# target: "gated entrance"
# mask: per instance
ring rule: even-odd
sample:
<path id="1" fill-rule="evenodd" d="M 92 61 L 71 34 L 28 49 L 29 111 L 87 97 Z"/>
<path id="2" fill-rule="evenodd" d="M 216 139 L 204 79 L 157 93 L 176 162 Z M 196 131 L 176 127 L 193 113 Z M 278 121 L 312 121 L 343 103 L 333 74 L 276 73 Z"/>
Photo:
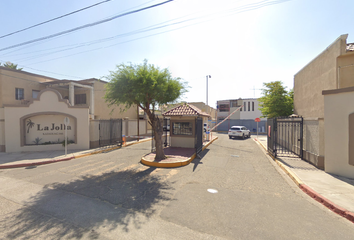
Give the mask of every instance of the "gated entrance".
<path id="1" fill-rule="evenodd" d="M 290 118 L 277 118 L 267 119 L 267 123 L 268 137 L 267 142 L 268 152 L 275 157 L 280 156 L 297 156 L 303 158 L 303 117 L 292 117 Z"/>
<path id="2" fill-rule="evenodd" d="M 111 119 L 107 120 L 99 120 L 99 146 L 101 147 L 111 145 L 121 145 L 122 143 L 122 119 Z"/>
<path id="3" fill-rule="evenodd" d="M 199 118 L 196 118 L 196 122 L 195 126 L 196 126 L 195 130 L 196 136 L 195 134 L 196 142 L 195 140 L 196 144 L 195 147 L 196 151 L 196 155 L 199 159 L 200 157 L 200 152 L 202 152 L 203 142 L 203 119 L 201 117 L 197 117 Z"/>

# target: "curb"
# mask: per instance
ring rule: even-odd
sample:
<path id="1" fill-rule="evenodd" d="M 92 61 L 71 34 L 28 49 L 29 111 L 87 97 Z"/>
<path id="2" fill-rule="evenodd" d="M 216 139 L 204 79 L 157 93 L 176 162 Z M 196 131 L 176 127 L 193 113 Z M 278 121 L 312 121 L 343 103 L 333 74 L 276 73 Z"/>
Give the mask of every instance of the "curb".
<path id="1" fill-rule="evenodd" d="M 351 212 L 337 205 L 326 198 L 319 194 L 308 186 L 303 183 L 299 178 L 280 161 L 275 158 L 271 155 L 268 152 L 265 146 L 256 139 L 253 140 L 256 142 L 263 147 L 263 148 L 268 154 L 280 167 L 294 182 L 301 190 L 312 198 L 326 207 L 335 213 L 345 218 L 353 223 L 354 223 L 354 213 Z"/>
<path id="2" fill-rule="evenodd" d="M 0 169 L 5 169 L 16 168 L 25 167 L 42 165 L 54 163 L 64 161 L 68 161 L 74 159 L 76 159 L 92 155 L 107 152 L 112 151 L 120 148 L 129 146 L 144 142 L 150 141 L 151 139 L 152 138 L 148 139 L 144 139 L 136 142 L 132 142 L 128 143 L 124 146 L 117 146 L 109 148 L 102 150 L 95 151 L 90 153 L 87 153 L 75 156 L 57 159 L 48 160 L 44 161 L 37 162 L 23 163 L 16 164 L 0 165 Z"/>
<path id="3" fill-rule="evenodd" d="M 71 160 L 75 158 L 75 156 L 71 157 L 60 159 L 51 160 L 39 162 L 24 163 L 20 164 L 4 165 L 0 165 L 0 169 L 16 168 L 23 167 L 33 166 L 42 165 L 58 162 Z"/>
<path id="4" fill-rule="evenodd" d="M 185 166 L 189 164 L 190 164 L 190 162 L 194 160 L 196 156 L 196 153 L 194 153 L 191 157 L 184 161 L 179 162 L 163 163 L 155 161 L 152 162 L 145 159 L 144 157 L 148 155 L 149 154 L 147 154 L 142 157 L 140 162 L 145 165 L 148 166 L 152 167 L 165 168 L 171 168 Z M 203 152 L 211 143 L 212 143 L 219 138 L 217 137 L 207 143 L 202 149 Z"/>

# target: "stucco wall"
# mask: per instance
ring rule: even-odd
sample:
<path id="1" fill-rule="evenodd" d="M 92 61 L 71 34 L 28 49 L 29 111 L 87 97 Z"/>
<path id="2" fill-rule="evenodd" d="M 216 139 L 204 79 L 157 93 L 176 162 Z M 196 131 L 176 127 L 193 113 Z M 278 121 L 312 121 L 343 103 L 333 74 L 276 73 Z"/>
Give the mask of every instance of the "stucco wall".
<path id="1" fill-rule="evenodd" d="M 4 112 L 4 108 L 0 108 L 0 152 L 4 152 L 5 150 L 5 121 Z"/>
<path id="2" fill-rule="evenodd" d="M 3 107 L 3 104 L 21 104 L 21 100 L 15 100 L 15 88 L 24 88 L 24 100 L 32 100 L 32 90 L 42 90 L 46 87 L 40 82 L 48 82 L 53 81 L 58 79 L 49 78 L 44 76 L 33 74 L 27 72 L 8 69 L 4 68 L 5 67 L 0 67 L 0 80 L 2 83 L 0 98 L 0 107 Z"/>
<path id="3" fill-rule="evenodd" d="M 259 109 L 259 103 L 257 99 L 246 99 L 242 101 L 245 103 L 246 103 L 247 108 L 246 109 L 242 108 L 242 111 L 240 111 L 240 119 L 251 119 L 260 118 L 262 115 L 261 111 Z M 254 111 L 252 111 L 252 101 L 254 104 Z M 248 107 L 248 106 L 248 102 L 250 102 L 250 111 Z M 261 120 L 266 120 L 266 118 L 262 118 Z"/>
<path id="4" fill-rule="evenodd" d="M 38 145 L 27 145 L 23 142 L 26 132 L 26 124 L 24 120 L 31 116 L 43 115 L 44 117 L 49 116 L 56 116 L 62 120 L 62 122 L 67 115 L 71 120 L 76 119 L 76 121 L 71 121 L 71 125 L 76 123 L 74 136 L 76 143 L 68 145 L 68 149 L 89 149 L 89 121 L 88 108 L 70 107 L 65 99 L 64 101 L 58 91 L 46 89 L 40 93 L 39 100 L 35 100 L 28 105 L 19 106 L 5 105 L 5 126 L 6 152 L 37 151 L 58 150 L 62 150 L 64 149 L 61 144 Z M 62 137 L 62 130 L 55 132 Z"/>
<path id="5" fill-rule="evenodd" d="M 345 53 L 347 35 L 342 35 L 332 44 L 319 55 L 296 74 L 294 78 L 294 113 L 307 118 L 324 118 L 324 98 L 322 94 L 322 90 L 337 89 L 337 57 Z"/>
<path id="6" fill-rule="evenodd" d="M 130 119 L 136 119 L 138 118 L 137 107 L 138 106 L 134 105 L 129 109 L 123 112 L 120 111 L 121 107 L 123 110 L 123 107 L 117 106 L 108 107 L 108 106 L 104 99 L 105 91 L 105 85 L 106 83 L 102 81 L 94 81 L 94 87 L 95 109 L 95 119 L 102 119 L 119 118 L 123 118 L 127 117 Z M 114 109 L 113 111 L 112 113 L 112 109 Z"/>
<path id="7" fill-rule="evenodd" d="M 354 113 L 354 105 L 349 103 L 354 103 L 354 87 L 350 90 L 352 91 L 333 94 L 325 94 L 324 97 L 325 107 L 324 111 L 325 115 L 325 159 L 326 157 L 325 166 L 325 171 L 334 174 L 346 177 L 353 178 L 354 174 L 354 166 L 349 164 L 349 115 Z"/>
<path id="8" fill-rule="evenodd" d="M 314 165 L 321 169 L 324 169 L 324 138 L 321 134 L 320 128 L 324 131 L 323 123 L 323 119 L 313 118 L 305 118 L 303 122 L 303 158 Z"/>
<path id="9" fill-rule="evenodd" d="M 350 52 L 343 55 L 338 58 L 338 70 L 339 84 L 338 88 L 345 88 L 354 86 L 354 52 Z"/>

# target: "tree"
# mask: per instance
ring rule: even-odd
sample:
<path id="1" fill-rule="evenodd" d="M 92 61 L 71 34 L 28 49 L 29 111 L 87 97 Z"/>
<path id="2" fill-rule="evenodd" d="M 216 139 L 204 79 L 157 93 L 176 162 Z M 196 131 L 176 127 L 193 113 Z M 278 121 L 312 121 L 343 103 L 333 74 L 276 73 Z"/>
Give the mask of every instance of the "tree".
<path id="1" fill-rule="evenodd" d="M 290 116 L 293 112 L 293 97 L 294 93 L 291 89 L 288 93 L 280 80 L 268 83 L 263 83 L 264 87 L 262 90 L 262 97 L 258 99 L 261 112 L 263 116 L 261 117 L 272 118 L 282 116 Z"/>
<path id="2" fill-rule="evenodd" d="M 122 104 L 125 110 L 129 108 L 133 105 L 138 105 L 148 116 L 154 133 L 156 146 L 156 155 L 155 160 L 162 160 L 166 158 L 163 149 L 163 142 L 162 138 L 163 130 L 163 119 L 154 114 L 156 107 L 176 101 L 186 90 L 185 84 L 181 82 L 181 78 L 172 78 L 171 73 L 166 69 L 160 69 L 144 60 L 143 64 L 137 65 L 130 64 L 128 65 L 123 64 L 117 65 L 117 70 L 109 72 L 111 74 L 105 77 L 109 81 L 106 87 L 105 100 L 109 106 Z"/>
<path id="3" fill-rule="evenodd" d="M 14 64 L 8 61 L 9 62 L 6 62 L 3 66 L 7 68 L 18 70 L 20 70 L 20 71 L 24 68 L 18 68 L 18 64 Z"/>

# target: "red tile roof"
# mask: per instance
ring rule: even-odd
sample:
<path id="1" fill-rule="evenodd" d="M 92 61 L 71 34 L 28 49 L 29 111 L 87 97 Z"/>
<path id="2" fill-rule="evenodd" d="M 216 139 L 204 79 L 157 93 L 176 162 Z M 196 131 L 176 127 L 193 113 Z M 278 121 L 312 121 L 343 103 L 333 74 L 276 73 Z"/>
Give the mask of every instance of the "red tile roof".
<path id="1" fill-rule="evenodd" d="M 203 116 L 210 117 L 210 115 L 204 112 L 198 108 L 193 105 L 189 104 L 183 104 L 178 106 L 177 106 L 162 114 L 164 116 Z"/>

